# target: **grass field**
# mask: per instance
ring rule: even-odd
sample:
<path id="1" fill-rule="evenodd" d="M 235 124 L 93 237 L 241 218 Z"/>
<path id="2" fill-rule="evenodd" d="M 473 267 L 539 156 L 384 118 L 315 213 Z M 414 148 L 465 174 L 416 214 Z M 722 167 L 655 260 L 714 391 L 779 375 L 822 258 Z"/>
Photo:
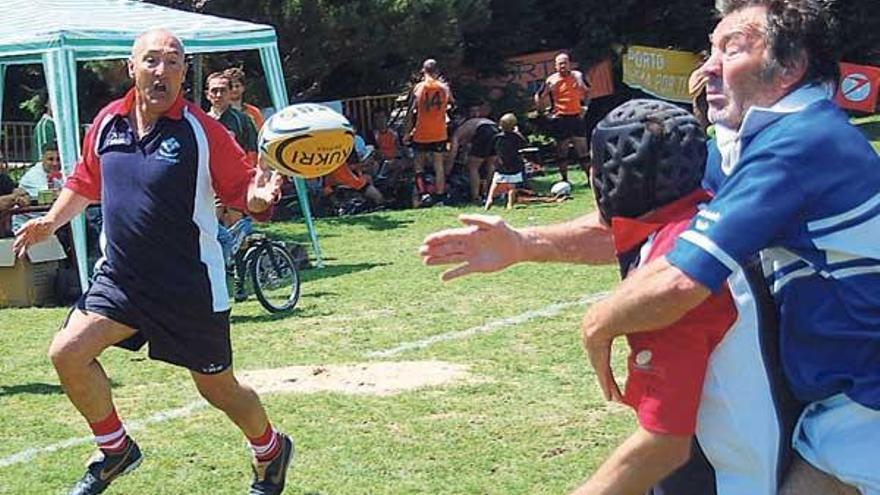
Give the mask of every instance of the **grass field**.
<path id="1" fill-rule="evenodd" d="M 853 119 L 853 121 L 865 134 L 872 143 L 873 147 L 880 153 L 880 114 Z"/>
<path id="2" fill-rule="evenodd" d="M 580 349 L 578 325 L 585 306 L 575 302 L 587 295 L 607 290 L 616 283 L 616 269 L 560 265 L 522 265 L 495 275 L 471 277 L 444 285 L 437 280 L 440 270 L 422 266 L 415 250 L 426 233 L 456 224 L 456 215 L 467 210 L 444 207 L 317 220 L 327 268 L 304 272 L 303 296 L 294 315 L 283 317 L 270 316 L 253 300 L 233 306 L 233 335 L 237 371 L 272 369 L 295 365 L 322 366 L 376 361 L 441 361 L 468 366 L 469 380 L 387 396 L 353 395 L 333 392 L 265 395 L 262 399 L 275 423 L 297 440 L 297 457 L 286 494 L 560 494 L 584 478 L 634 425 L 633 416 L 621 407 L 605 404 Z M 244 439 L 220 412 L 202 406 L 186 371 L 112 348 L 101 359 L 113 382 L 116 401 L 124 421 L 142 427 L 133 433 L 147 456 L 135 474 L 119 480 L 108 494 L 245 494 L 250 474 Z M 62 393 L 45 354 L 50 339 L 65 315 L 65 309 L 0 310 L 0 494 L 60 494 L 81 475 L 85 460 L 93 450 L 88 429 Z M 591 209 L 591 193 L 579 185 L 575 199 L 560 205 L 536 205 L 498 212 L 515 225 L 540 224 L 572 218 Z M 373 352 L 485 325 L 482 330 L 383 358 L 369 357 Z M 273 224 L 267 229 L 278 238 L 306 242 L 303 225 Z M 550 307 L 546 316 L 516 321 L 509 318 Z M 617 363 L 623 363 L 622 346 L 617 346 Z M 33 448 L 31 459 L 20 454 Z"/>

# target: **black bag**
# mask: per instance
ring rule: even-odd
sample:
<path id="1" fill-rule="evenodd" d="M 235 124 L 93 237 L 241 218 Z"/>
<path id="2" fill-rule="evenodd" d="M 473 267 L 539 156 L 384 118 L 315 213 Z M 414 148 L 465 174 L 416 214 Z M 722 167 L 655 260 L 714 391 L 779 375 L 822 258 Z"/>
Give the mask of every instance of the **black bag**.
<path id="1" fill-rule="evenodd" d="M 290 254 L 295 266 L 299 270 L 307 269 L 311 267 L 308 251 L 301 245 L 297 243 L 285 243 Z"/>

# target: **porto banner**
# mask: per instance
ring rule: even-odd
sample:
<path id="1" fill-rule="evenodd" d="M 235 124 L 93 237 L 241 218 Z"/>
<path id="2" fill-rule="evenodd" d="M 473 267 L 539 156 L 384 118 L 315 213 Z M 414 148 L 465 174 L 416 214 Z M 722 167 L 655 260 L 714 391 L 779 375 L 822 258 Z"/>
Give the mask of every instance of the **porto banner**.
<path id="1" fill-rule="evenodd" d="M 631 45 L 623 58 L 623 82 L 629 86 L 643 91 L 654 96 L 665 100 L 684 103 L 691 103 L 691 98 L 688 93 L 688 79 L 690 75 L 701 63 L 700 55 L 690 52 L 655 48 L 643 46 Z"/>
<path id="2" fill-rule="evenodd" d="M 873 113 L 877 107 L 878 91 L 880 84 L 880 67 L 853 64 L 841 62 L 840 67 L 841 77 L 835 98 L 836 103 L 842 108 L 867 113 Z"/>

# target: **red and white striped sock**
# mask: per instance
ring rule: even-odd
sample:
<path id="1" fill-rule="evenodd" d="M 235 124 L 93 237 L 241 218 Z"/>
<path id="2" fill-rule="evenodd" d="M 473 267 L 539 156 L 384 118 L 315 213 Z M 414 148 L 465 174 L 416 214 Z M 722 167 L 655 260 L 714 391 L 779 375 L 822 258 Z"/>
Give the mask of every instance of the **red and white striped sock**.
<path id="1" fill-rule="evenodd" d="M 97 445 L 102 451 L 109 453 L 118 453 L 124 451 L 128 446 L 129 440 L 125 429 L 114 408 L 108 417 L 96 423 L 90 423 Z"/>
<path id="2" fill-rule="evenodd" d="M 248 437 L 251 449 L 257 461 L 262 462 L 273 459 L 280 451 L 281 445 L 279 436 L 276 431 L 272 428 L 271 424 L 268 424 L 266 430 L 260 437 L 254 438 Z"/>

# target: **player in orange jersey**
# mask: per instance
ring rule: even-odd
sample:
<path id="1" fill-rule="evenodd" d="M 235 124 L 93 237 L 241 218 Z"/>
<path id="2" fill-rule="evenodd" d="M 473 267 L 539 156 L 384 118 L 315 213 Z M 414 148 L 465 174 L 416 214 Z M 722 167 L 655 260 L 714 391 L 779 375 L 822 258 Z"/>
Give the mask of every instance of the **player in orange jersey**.
<path id="1" fill-rule="evenodd" d="M 536 107 L 540 112 L 544 107 L 545 100 L 549 97 L 550 101 L 553 135 L 557 142 L 557 157 L 562 180 L 568 182 L 568 146 L 573 146 L 577 155 L 577 160 L 587 176 L 587 184 L 589 185 L 589 153 L 586 127 L 584 117 L 584 104 L 588 103 L 590 85 L 585 75 L 580 71 L 572 70 L 569 55 L 561 52 L 555 59 L 556 72 L 550 75 L 534 97 Z"/>
<path id="2" fill-rule="evenodd" d="M 446 107 L 454 100 L 448 84 L 440 77 L 436 59 L 426 59 L 422 66 L 422 80 L 414 87 L 408 117 L 406 139 L 412 142 L 415 155 L 414 167 L 416 174 L 416 186 L 420 195 L 424 195 L 426 191 L 422 175 L 426 161 L 430 162 L 434 169 L 435 200 L 442 200 L 446 191 L 444 162 L 447 149 L 448 134 L 446 123 Z"/>

